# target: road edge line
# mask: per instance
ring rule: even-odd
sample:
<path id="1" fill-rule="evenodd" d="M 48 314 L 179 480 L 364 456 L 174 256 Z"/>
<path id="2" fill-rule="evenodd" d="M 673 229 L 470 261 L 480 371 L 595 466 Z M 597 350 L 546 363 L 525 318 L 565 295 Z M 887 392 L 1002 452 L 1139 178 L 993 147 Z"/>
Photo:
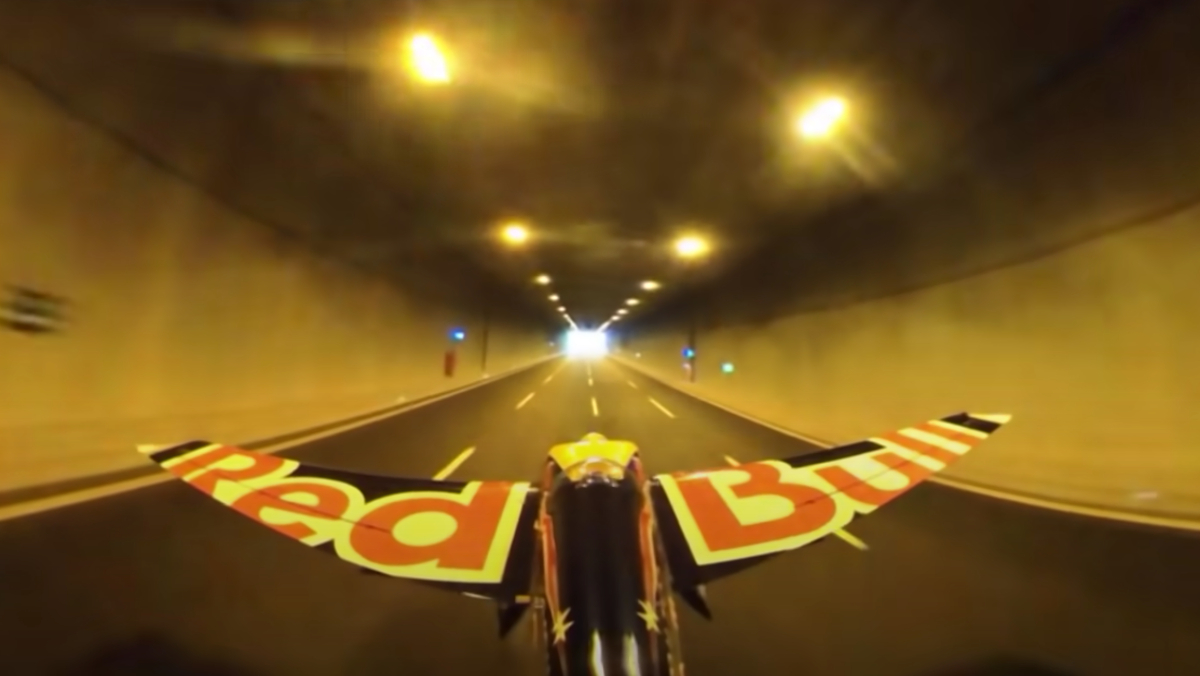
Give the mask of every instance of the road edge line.
<path id="1" fill-rule="evenodd" d="M 555 354 L 489 377 L 481 377 L 475 381 L 450 390 L 407 402 L 394 409 L 390 407 L 375 414 L 362 414 L 348 418 L 353 422 L 323 424 L 309 429 L 316 430 L 307 435 L 303 431 L 271 437 L 258 442 L 246 442 L 238 446 L 256 452 L 272 454 L 398 416 L 538 367 L 562 356 Z M 74 505 L 170 481 L 176 478 L 151 465 L 152 474 L 51 495 L 0 507 L 0 522 Z M 272 439 L 284 439 L 273 444 Z"/>
<path id="2" fill-rule="evenodd" d="M 1124 512 L 1104 507 L 1069 503 L 997 489 L 955 479 L 933 475 L 928 481 L 951 488 L 983 496 L 1038 508 L 1080 516 L 1103 519 L 1127 524 L 1193 532 L 1200 532 L 1200 521 L 1183 517 L 1162 516 Z M 673 390 L 734 415 L 777 432 L 823 448 L 833 448 L 836 443 L 806 435 L 712 400 L 676 385 L 623 357 L 609 355 L 615 363 L 630 369 Z"/>

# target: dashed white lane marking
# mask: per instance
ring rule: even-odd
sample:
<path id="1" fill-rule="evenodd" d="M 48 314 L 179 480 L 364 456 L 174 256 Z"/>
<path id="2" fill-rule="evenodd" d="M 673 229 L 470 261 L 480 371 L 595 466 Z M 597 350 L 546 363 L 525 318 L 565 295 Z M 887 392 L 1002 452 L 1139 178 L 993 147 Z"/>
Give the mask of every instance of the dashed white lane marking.
<path id="1" fill-rule="evenodd" d="M 670 418 L 674 419 L 676 416 L 669 410 L 664 406 L 651 397 L 648 397 L 649 401 L 657 408 L 663 413 Z"/>
<path id="2" fill-rule="evenodd" d="M 637 385 L 631 381 L 627 381 L 627 383 L 631 388 L 636 389 L 634 390 L 639 389 Z"/>
<path id="3" fill-rule="evenodd" d="M 562 364 L 551 373 L 543 382 L 543 384 L 548 384 L 565 366 L 565 364 Z"/>
<path id="4" fill-rule="evenodd" d="M 520 410 L 524 406 L 537 394 L 532 392 L 529 394 L 516 405 L 516 410 Z"/>
<path id="5" fill-rule="evenodd" d="M 869 548 L 865 542 L 847 531 L 843 529 L 833 531 L 836 536 L 861 551 L 867 551 Z M 736 467 L 742 465 L 739 461 L 728 455 L 724 455 L 724 460 L 730 465 Z"/>
<path id="6" fill-rule="evenodd" d="M 597 401 L 595 397 L 591 397 L 591 405 L 594 417 L 599 417 L 599 410 Z"/>
<path id="7" fill-rule="evenodd" d="M 589 387 L 594 386 L 594 382 L 592 377 L 589 377 L 588 380 Z"/>
<path id="8" fill-rule="evenodd" d="M 436 474 L 432 478 L 436 480 L 444 480 L 468 459 L 469 459 L 476 449 L 475 447 L 469 447 L 455 457 L 452 461 Z"/>
<path id="9" fill-rule="evenodd" d="M 869 548 L 865 542 L 847 531 L 843 529 L 833 531 L 835 535 L 847 543 L 862 551 L 867 551 Z"/>

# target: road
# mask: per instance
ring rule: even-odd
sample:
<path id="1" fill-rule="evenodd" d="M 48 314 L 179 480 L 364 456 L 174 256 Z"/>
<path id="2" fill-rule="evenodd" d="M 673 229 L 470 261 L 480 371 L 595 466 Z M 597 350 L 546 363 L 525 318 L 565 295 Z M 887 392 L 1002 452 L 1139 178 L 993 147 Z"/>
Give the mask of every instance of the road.
<path id="1" fill-rule="evenodd" d="M 829 674 L 924 676 L 1015 674 L 1200 674 L 1200 539 L 1052 513 L 926 484 L 850 528 L 872 548 L 864 553 L 833 539 L 714 584 L 709 593 L 716 620 L 710 623 L 685 611 L 682 630 L 690 675 Z M 539 666 L 523 630 L 499 642 L 489 604 L 361 572 L 271 533 L 178 483 L 166 483 L 79 505 L 0 523 L 0 674 L 218 674 L 232 676 L 534 674 Z M 722 465 L 724 455 L 751 460 L 805 452 L 805 444 L 718 410 L 615 363 L 558 360 L 377 423 L 294 448 L 284 454 L 314 464 L 431 477 L 459 458 L 454 478 L 533 479 L 550 445 L 594 431 L 639 442 L 651 472 Z"/>

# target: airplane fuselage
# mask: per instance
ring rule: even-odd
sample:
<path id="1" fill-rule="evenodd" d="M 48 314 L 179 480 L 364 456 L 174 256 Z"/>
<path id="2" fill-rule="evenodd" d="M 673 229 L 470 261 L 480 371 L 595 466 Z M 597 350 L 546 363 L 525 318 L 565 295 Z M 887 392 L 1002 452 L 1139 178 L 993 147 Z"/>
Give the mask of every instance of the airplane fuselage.
<path id="1" fill-rule="evenodd" d="M 598 444 L 603 454 L 579 459 L 552 454 L 546 466 L 538 524 L 543 603 L 540 619 L 550 674 L 565 676 L 579 674 L 614 676 L 668 676 L 680 656 L 670 648 L 675 627 L 673 606 L 658 549 L 652 510 L 644 492 L 645 477 L 636 452 Z"/>

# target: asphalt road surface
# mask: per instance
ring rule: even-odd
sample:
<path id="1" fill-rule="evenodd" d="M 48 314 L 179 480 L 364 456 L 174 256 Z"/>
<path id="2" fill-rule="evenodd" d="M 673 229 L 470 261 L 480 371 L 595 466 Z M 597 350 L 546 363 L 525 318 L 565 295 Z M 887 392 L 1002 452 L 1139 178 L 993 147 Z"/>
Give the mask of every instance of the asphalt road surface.
<path id="1" fill-rule="evenodd" d="M 1051 513 L 926 484 L 850 528 L 872 548 L 865 553 L 831 539 L 712 585 L 709 597 L 716 619 L 710 623 L 683 609 L 683 640 L 690 675 L 824 674 L 911 676 L 1200 674 L 1200 539 Z M 0 524 L 0 674 L 173 674 L 233 676 L 535 674 L 540 664 L 524 627 L 500 642 L 490 604 L 356 571 L 332 557 L 303 548 L 231 512 L 182 484 L 168 483 Z M 389 419 L 296 448 L 284 454 L 317 464 L 430 477 L 474 447 L 453 478 L 535 479 L 548 447 L 593 431 L 637 442 L 652 472 L 723 465 L 725 454 L 744 461 L 804 452 L 804 444 L 715 409 L 612 362 L 555 361 Z"/>

